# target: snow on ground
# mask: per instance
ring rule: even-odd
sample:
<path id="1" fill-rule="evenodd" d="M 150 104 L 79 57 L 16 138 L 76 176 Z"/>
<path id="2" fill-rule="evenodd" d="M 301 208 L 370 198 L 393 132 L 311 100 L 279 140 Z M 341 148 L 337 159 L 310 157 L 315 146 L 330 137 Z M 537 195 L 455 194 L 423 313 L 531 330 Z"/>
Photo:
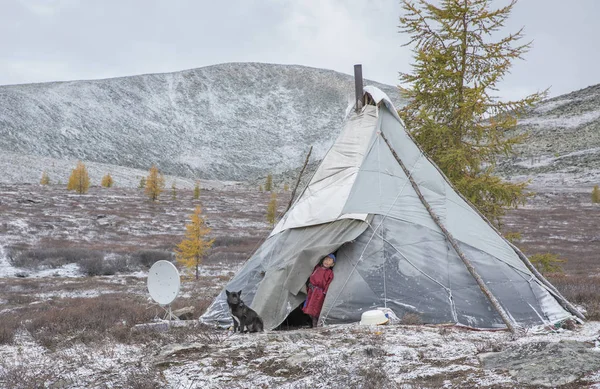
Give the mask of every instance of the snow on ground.
<path id="1" fill-rule="evenodd" d="M 61 183 L 66 186 L 70 174 L 77 164 L 78 160 L 74 159 L 62 159 L 5 152 L 1 152 L 0 157 L 0 165 L 3 169 L 3 174 L 0 182 L 9 183 L 39 183 L 43 171 L 47 172 L 52 184 Z M 141 178 L 149 176 L 148 170 L 131 168 L 110 164 L 84 161 L 88 171 L 92 185 L 99 185 L 103 176 L 110 172 L 116 187 L 137 188 Z M 239 182 L 208 180 L 198 180 L 202 189 L 226 190 L 229 188 L 243 185 Z M 196 180 L 177 176 L 165 175 L 165 183 L 169 190 L 174 182 L 177 188 L 194 188 Z"/>
<path id="2" fill-rule="evenodd" d="M 137 370 L 156 377 L 158 386 L 168 388 L 309 388 L 392 387 L 514 387 L 518 384 L 507 371 L 493 371 L 483 369 L 477 355 L 484 352 L 545 342 L 554 343 L 569 340 L 594 344 L 600 330 L 600 322 L 590 322 L 576 330 L 513 337 L 505 332 L 470 331 L 458 328 L 390 325 L 386 326 L 361 326 L 357 324 L 328 326 L 314 330 L 271 331 L 257 334 L 234 334 L 228 331 L 199 332 L 184 343 L 159 347 L 150 343 L 142 345 L 124 345 L 107 342 L 101 345 L 75 345 L 68 349 L 52 352 L 34 343 L 24 334 L 15 345 L 0 347 L 0 370 L 20 367 L 24 375 L 38 374 L 43 371 L 67 388 L 110 387 L 122 387 Z M 590 384 L 597 382 L 598 373 L 591 372 L 588 376 Z"/>
<path id="3" fill-rule="evenodd" d="M 524 159 L 520 161 L 515 162 L 515 165 L 527 168 L 534 168 L 548 166 L 552 165 L 553 163 L 562 159 L 573 157 L 582 156 L 592 154 L 596 154 L 600 153 L 600 148 L 592 148 L 590 149 L 582 150 L 578 150 L 578 151 L 555 156 L 553 155 L 547 155 Z"/>
<path id="4" fill-rule="evenodd" d="M 577 128 L 600 119 L 600 110 L 596 111 L 589 111 L 574 115 L 563 115 L 540 116 L 519 120 L 519 125 L 534 126 L 542 126 L 548 128 L 561 128 L 572 129 Z"/>
<path id="5" fill-rule="evenodd" d="M 555 343 L 567 340 L 586 343 L 600 354 L 600 322 L 588 322 L 573 331 L 561 329 L 554 331 L 537 328 L 516 336 L 502 331 L 473 331 L 456 327 L 407 325 L 363 326 L 358 324 L 328 325 L 315 330 L 306 328 L 287 331 L 269 331 L 257 334 L 239 334 L 224 330 L 195 327 L 197 321 L 189 321 L 191 326 L 186 342 L 165 344 L 149 341 L 133 344 L 122 344 L 111 341 L 89 344 L 76 343 L 71 346 L 53 351 L 38 345 L 24 330 L 19 333 L 14 344 L 0 346 L 0 379 L 20 374 L 26 383 L 36 379 L 53 387 L 76 388 L 104 387 L 109 388 L 132 387 L 141 380 L 156 387 L 173 388 L 321 388 L 399 387 L 403 388 L 512 387 L 521 386 L 507 370 L 484 370 L 478 354 L 547 342 Z M 230 267 L 216 263 L 202 266 L 201 276 L 226 279 L 242 265 Z M 79 291 L 62 293 L 58 290 L 36 293 L 36 298 L 43 299 L 62 297 L 91 297 L 106 293 L 105 289 L 90 289 L 83 294 Z M 589 372 L 581 382 L 600 383 L 600 372 Z M 8 265 L 1 268 L 0 277 L 11 277 L 15 271 Z M 101 278 L 124 284 L 125 280 L 119 275 Z M 32 272 L 31 277 L 40 277 L 46 271 Z M 137 272 L 134 276 L 145 277 L 147 272 Z M 211 293 L 218 293 L 219 285 Z"/>
<path id="6" fill-rule="evenodd" d="M 534 191 L 561 193 L 565 192 L 576 193 L 590 193 L 594 185 L 600 185 L 600 170 L 595 171 L 590 171 L 575 175 L 569 172 L 544 173 L 540 173 L 533 175 L 512 175 L 509 181 L 516 182 L 522 182 L 530 180 L 528 189 Z"/>

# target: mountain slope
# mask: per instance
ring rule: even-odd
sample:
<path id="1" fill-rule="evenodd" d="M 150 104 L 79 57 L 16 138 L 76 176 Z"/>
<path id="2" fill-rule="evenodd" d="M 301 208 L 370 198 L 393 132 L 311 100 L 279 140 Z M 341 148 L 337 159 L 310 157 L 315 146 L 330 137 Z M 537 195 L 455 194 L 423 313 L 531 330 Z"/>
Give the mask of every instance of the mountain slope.
<path id="1" fill-rule="evenodd" d="M 249 63 L 231 63 L 165 74 L 155 74 L 91 81 L 80 81 L 4 86 L 0 87 L 0 151 L 23 155 L 49 157 L 60 160 L 77 159 L 134 168 L 148 169 L 154 162 L 166 173 L 192 178 L 199 177 L 210 179 L 237 180 L 293 168 L 301 164 L 309 145 L 314 145 L 313 158 L 321 158 L 338 134 L 348 102 L 353 99 L 353 77 L 333 71 L 296 66 Z M 396 87 L 364 81 L 385 90 L 396 104 L 401 103 Z"/>
<path id="2" fill-rule="evenodd" d="M 502 162 L 499 167 L 500 173 L 510 176 L 524 176 L 532 178 L 539 184 L 555 185 L 564 184 L 600 184 L 600 85 L 595 85 L 584 89 L 543 101 L 539 104 L 519 121 L 518 132 L 527 132 L 529 136 L 528 140 L 515 148 L 517 156 Z"/>

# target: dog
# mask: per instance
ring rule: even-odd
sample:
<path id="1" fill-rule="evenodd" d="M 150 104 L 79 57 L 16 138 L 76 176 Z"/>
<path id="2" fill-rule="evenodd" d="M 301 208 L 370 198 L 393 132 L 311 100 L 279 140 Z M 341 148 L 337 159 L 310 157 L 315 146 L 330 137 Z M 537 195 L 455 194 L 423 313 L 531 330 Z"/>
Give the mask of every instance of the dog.
<path id="1" fill-rule="evenodd" d="M 239 328 L 240 333 L 247 331 L 248 332 L 263 332 L 263 321 L 257 313 L 245 304 L 241 299 L 242 289 L 238 292 L 230 292 L 226 289 L 227 301 L 234 323 L 234 333 Z"/>

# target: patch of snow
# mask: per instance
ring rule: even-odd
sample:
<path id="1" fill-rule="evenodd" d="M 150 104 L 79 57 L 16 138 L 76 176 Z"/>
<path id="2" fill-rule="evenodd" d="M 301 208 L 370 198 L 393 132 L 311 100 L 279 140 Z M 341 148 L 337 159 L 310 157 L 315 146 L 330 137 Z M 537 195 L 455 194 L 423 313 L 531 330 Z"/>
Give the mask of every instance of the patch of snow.
<path id="1" fill-rule="evenodd" d="M 528 118 L 519 120 L 519 125 L 534 126 L 541 126 L 545 127 L 573 129 L 595 121 L 600 119 L 600 110 L 596 111 L 589 111 L 577 115 L 563 116 L 541 116 Z"/>
<path id="2" fill-rule="evenodd" d="M 589 149 L 580 150 L 573 152 L 567 153 L 560 155 L 556 156 L 544 155 L 528 158 L 515 162 L 515 165 L 527 168 L 535 168 L 547 166 L 551 165 L 555 162 L 559 160 L 574 157 L 600 153 L 600 148 L 591 148 Z"/>
<path id="3" fill-rule="evenodd" d="M 546 102 L 543 102 L 537 105 L 535 109 L 533 109 L 533 112 L 538 113 L 545 113 L 559 107 L 570 103 L 574 101 L 575 100 L 569 99 L 559 99 L 557 100 L 550 101 Z"/>

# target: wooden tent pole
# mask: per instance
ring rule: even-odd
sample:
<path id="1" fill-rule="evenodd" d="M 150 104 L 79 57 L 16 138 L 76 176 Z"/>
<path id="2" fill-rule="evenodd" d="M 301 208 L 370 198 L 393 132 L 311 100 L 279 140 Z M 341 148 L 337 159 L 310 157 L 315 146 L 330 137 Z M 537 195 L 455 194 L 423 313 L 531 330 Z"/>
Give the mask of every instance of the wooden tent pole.
<path id="1" fill-rule="evenodd" d="M 308 163 L 313 147 L 314 146 L 311 146 L 307 155 L 303 166 L 300 172 L 298 177 L 294 188 L 291 194 L 291 197 L 287 207 L 283 213 L 284 215 L 289 210 L 293 202 L 295 195 L 297 189 L 299 185 L 304 171 Z"/>
<path id="2" fill-rule="evenodd" d="M 481 290 L 488 299 L 503 321 L 506 325 L 510 332 L 515 333 L 516 329 L 512 321 L 506 312 L 492 293 L 487 287 L 480 276 L 476 271 L 471 262 L 465 255 L 459 247 L 457 242 L 449 231 L 445 227 L 440 220 L 422 194 L 418 186 L 410 173 L 393 148 L 384 134 L 380 131 L 381 136 L 406 175 L 419 198 L 436 224 L 442 231 L 466 267 L 477 283 Z"/>

